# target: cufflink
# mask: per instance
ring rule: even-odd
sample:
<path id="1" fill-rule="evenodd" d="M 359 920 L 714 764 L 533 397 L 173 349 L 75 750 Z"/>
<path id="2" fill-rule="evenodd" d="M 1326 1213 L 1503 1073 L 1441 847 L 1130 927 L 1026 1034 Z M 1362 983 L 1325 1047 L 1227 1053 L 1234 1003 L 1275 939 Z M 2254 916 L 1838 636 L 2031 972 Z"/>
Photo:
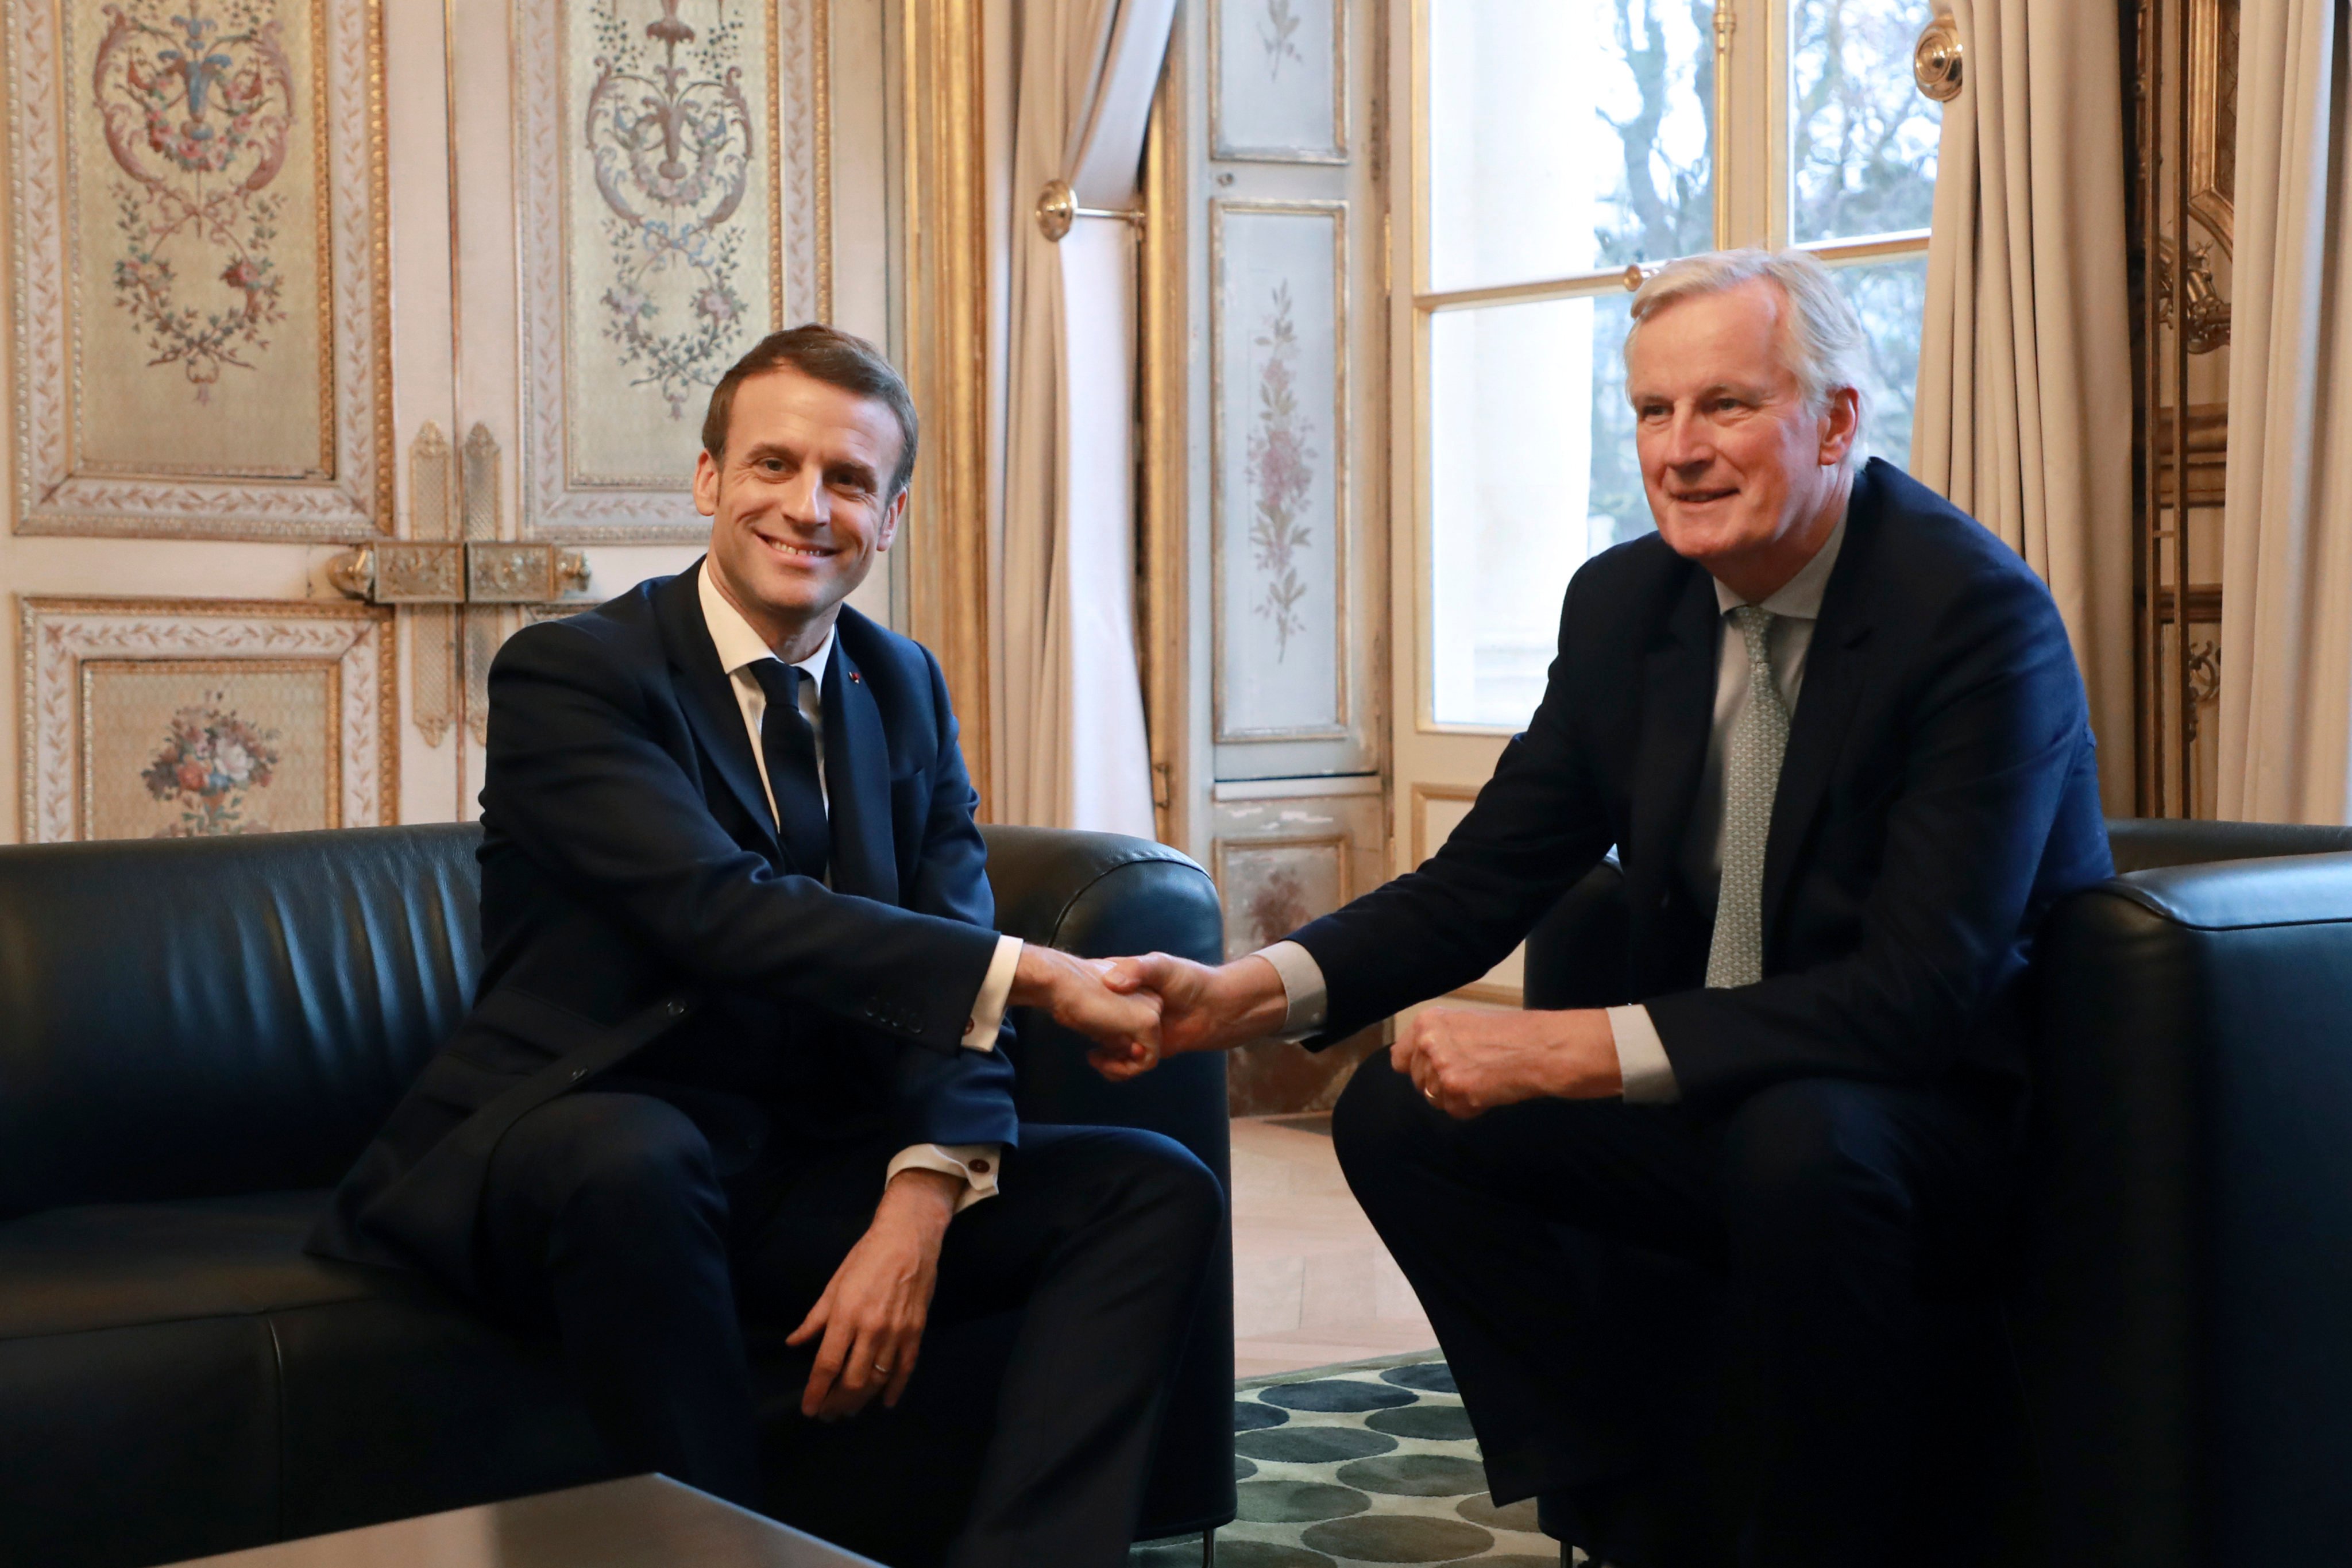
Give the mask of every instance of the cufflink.
<path id="1" fill-rule="evenodd" d="M 973 1174 L 982 1175 L 989 1173 L 992 1168 L 991 1161 L 983 1157 L 971 1161 L 968 1168 Z"/>

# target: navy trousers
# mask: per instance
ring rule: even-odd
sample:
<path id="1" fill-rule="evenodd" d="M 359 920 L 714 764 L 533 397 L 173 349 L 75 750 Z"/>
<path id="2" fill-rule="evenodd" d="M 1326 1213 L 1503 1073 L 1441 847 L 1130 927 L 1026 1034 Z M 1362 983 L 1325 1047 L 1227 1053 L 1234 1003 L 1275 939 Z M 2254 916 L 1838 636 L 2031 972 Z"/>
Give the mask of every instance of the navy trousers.
<path id="1" fill-rule="evenodd" d="M 1824 1079 L 1779 1084 L 1715 1119 L 1675 1108 L 1541 1100 L 1457 1122 L 1436 1110 L 1381 1055 L 1360 1068 L 1336 1110 L 1334 1136 L 1349 1183 L 1427 1310 L 1459 1384 L 1498 1504 L 1541 1495 L 1548 1521 L 1591 1555 L 1625 1568 L 1835 1568 L 1913 1562 L 1911 1499 L 1922 1466 L 1934 1302 L 1982 1285 L 1993 1269 L 2015 1185 L 2018 1140 L 2008 1099 Z"/>
<path id="2" fill-rule="evenodd" d="M 525 1116 L 502 1138 L 490 1166 L 482 1211 L 483 1274 L 506 1314 L 555 1330 L 598 1432 L 619 1466 L 661 1472 L 749 1507 L 761 1506 L 760 1441 L 746 1327 L 767 1337 L 796 1326 L 870 1221 L 894 1147 L 888 1139 L 770 1152 L 742 1171 L 722 1175 L 703 1129 L 668 1100 L 644 1093 L 584 1091 L 558 1099 Z M 1166 1382 L 1192 1318 L 1224 1202 L 1213 1174 L 1178 1143 L 1130 1129 L 1025 1125 L 1003 1161 L 999 1194 L 963 1211 L 948 1226 L 930 1322 L 1021 1310 L 971 1510 L 947 1558 L 952 1568 L 1003 1568 L 1047 1563 L 1104 1568 L 1123 1563 L 1147 1478 Z M 870 1507 L 886 1511 L 927 1485 L 921 1474 L 875 1475 Z"/>

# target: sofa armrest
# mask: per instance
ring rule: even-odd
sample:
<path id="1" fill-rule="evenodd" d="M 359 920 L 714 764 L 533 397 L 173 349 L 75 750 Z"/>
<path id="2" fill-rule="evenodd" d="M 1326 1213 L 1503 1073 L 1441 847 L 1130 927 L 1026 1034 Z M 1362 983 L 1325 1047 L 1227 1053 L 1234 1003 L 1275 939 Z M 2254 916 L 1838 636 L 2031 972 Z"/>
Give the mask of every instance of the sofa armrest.
<path id="1" fill-rule="evenodd" d="M 2352 828 L 2340 826 L 2169 818 L 2109 818 L 2105 822 L 2116 871 L 2126 873 L 2192 864 L 2321 854 L 2352 850 Z"/>
<path id="2" fill-rule="evenodd" d="M 1222 962 L 1222 915 L 1214 886 L 1199 864 L 1169 847 L 1123 836 L 1027 827 L 984 827 L 1000 931 L 1087 957 L 1110 957 L 1158 950 L 1210 963 Z M 1224 1176 L 1227 1139 L 1223 1057 L 1213 1053 L 1181 1057 L 1128 1084 L 1109 1085 L 1085 1064 L 1087 1042 L 1039 1016 L 1017 1010 L 1020 1112 L 1036 1121 L 1124 1124 L 1160 1131 L 1185 1144 Z"/>
<path id="3" fill-rule="evenodd" d="M 2352 853 L 2174 867 L 2116 879 L 2061 903 L 2041 934 L 2037 957 L 2040 1033 L 2026 1276 L 2020 1326 L 2050 1510 L 2052 1559 L 2183 1568 L 2223 1551 L 2249 1561 L 2324 1561 L 2352 1534 L 2352 1505 L 2339 1481 L 2352 1446 Z"/>
<path id="4" fill-rule="evenodd" d="M 1158 950 L 1212 964 L 1223 959 L 1223 915 L 1213 882 L 1198 864 L 1170 847 L 1117 835 L 1013 826 L 985 826 L 990 874 L 1002 931 L 1087 957 L 1111 957 Z M 1018 1111 L 1025 1121 L 1135 1127 L 1164 1134 L 1192 1151 L 1230 1191 L 1230 1149 L 1225 1058 L 1222 1052 L 1184 1055 L 1125 1084 L 1108 1084 L 1085 1063 L 1087 1042 L 1041 1016 L 1017 1012 Z M 1234 1367 L 1230 1235 L 1221 1240 L 1208 1268 L 1198 1316 L 1171 1385 L 1159 1454 L 1140 1519 L 1146 1538 L 1219 1527 L 1235 1516 L 1231 1407 Z"/>

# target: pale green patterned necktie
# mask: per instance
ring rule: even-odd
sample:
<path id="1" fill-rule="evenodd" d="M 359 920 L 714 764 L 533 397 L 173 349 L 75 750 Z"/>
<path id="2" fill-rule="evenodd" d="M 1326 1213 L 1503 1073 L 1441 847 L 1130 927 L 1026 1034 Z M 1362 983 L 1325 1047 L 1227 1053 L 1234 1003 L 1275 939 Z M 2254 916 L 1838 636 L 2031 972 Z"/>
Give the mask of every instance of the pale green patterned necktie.
<path id="1" fill-rule="evenodd" d="M 1741 605 L 1729 613 L 1748 648 L 1749 695 L 1729 737 L 1724 783 L 1724 830 L 1718 900 L 1706 981 L 1709 988 L 1751 984 L 1762 979 L 1762 880 L 1770 820 L 1790 725 L 1790 713 L 1777 684 L 1769 650 L 1769 633 L 1775 616 L 1755 605 Z"/>

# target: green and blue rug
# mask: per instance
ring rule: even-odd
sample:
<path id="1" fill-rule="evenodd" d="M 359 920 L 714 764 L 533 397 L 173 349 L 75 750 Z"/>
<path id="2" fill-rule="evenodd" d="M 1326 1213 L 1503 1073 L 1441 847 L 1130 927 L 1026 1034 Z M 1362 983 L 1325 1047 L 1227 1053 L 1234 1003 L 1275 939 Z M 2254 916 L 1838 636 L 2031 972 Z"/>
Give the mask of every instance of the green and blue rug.
<path id="1" fill-rule="evenodd" d="M 1215 1568 L 1358 1568 L 1361 1565 L 1475 1563 L 1484 1568 L 1559 1568 L 1559 1546 L 1538 1531 L 1532 1500 L 1496 1510 L 1487 1495 L 1478 1451 L 1450 1372 L 1433 1352 L 1246 1380 L 1237 1385 L 1234 1405 L 1238 1519 L 1215 1534 Z M 1139 1545 L 1130 1555 L 1130 1568 L 1193 1568 L 1203 1560 L 1199 1536 Z"/>

